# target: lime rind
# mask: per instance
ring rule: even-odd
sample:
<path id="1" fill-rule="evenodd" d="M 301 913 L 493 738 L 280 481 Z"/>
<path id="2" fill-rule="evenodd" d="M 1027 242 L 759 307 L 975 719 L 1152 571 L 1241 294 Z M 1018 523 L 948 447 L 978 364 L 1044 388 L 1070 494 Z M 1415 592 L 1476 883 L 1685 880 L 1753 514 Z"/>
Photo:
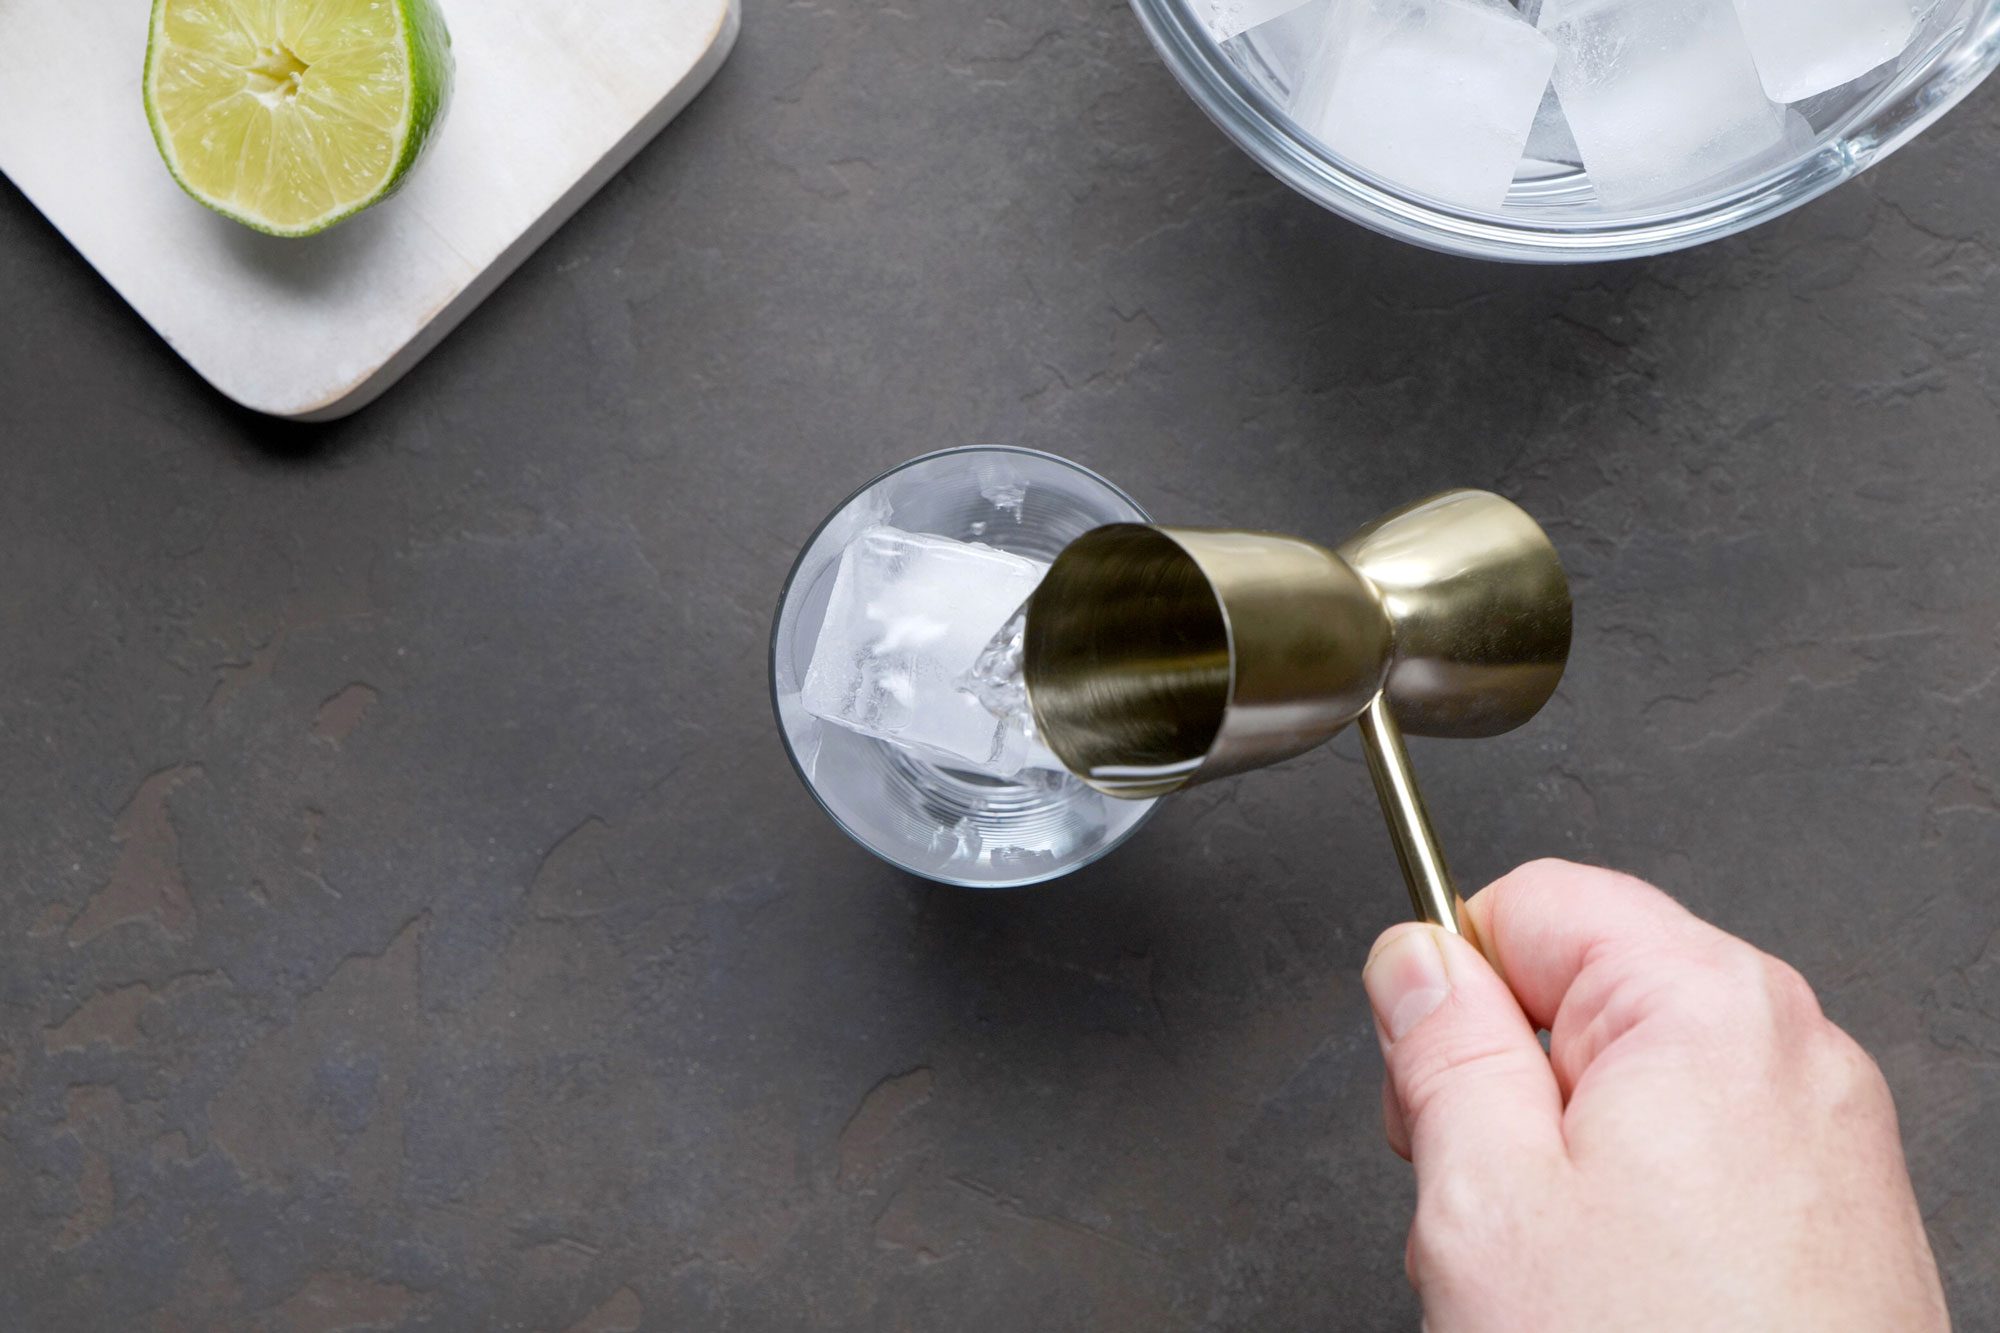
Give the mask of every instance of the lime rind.
<path id="1" fill-rule="evenodd" d="M 408 174 L 433 141 L 448 105 L 456 73 L 449 34 L 440 11 L 433 3 L 401 4 L 400 13 L 410 60 L 413 93 L 410 126 L 395 173 L 383 197 L 400 189 Z"/>
<path id="2" fill-rule="evenodd" d="M 323 77 L 310 85 L 311 98 L 324 115 L 237 116 L 242 128 L 230 193 L 226 195 L 189 178 L 159 94 L 163 73 L 186 73 L 194 63 L 224 64 L 214 56 L 174 43 L 165 37 L 170 15 L 198 26 L 202 16 L 189 13 L 213 7 L 216 0 L 154 0 L 142 86 L 150 131 L 171 176 L 187 194 L 213 211 L 253 230 L 276 236 L 301 237 L 320 233 L 397 194 L 435 138 L 450 100 L 455 71 L 448 28 L 433 0 L 386 0 L 396 18 L 395 39 L 403 97 L 393 127 L 369 116 L 365 97 L 350 98 L 337 81 Z M 359 126 L 389 135 L 386 169 L 375 171 L 370 187 L 332 200 L 322 212 L 294 221 L 279 221 L 243 204 L 241 175 L 259 170 L 245 163 L 262 149 L 262 173 L 293 172 L 295 183 L 334 189 L 323 165 L 332 161 L 353 176 L 355 157 L 323 120 L 325 112 Z M 239 33 L 220 35 L 230 54 L 228 74 L 248 81 L 261 71 L 243 66 L 259 41 L 232 0 L 219 1 Z M 339 0 L 321 0 L 304 23 L 309 28 L 324 13 L 337 9 Z M 189 114 L 206 118 L 212 128 L 220 127 L 212 107 L 196 105 Z M 306 159 L 321 167 L 318 180 L 305 173 Z M 332 64 L 354 53 L 339 49 L 327 63 Z M 269 20 L 275 11 L 267 1 L 260 16 Z M 170 72 L 162 62 L 177 64 Z"/>

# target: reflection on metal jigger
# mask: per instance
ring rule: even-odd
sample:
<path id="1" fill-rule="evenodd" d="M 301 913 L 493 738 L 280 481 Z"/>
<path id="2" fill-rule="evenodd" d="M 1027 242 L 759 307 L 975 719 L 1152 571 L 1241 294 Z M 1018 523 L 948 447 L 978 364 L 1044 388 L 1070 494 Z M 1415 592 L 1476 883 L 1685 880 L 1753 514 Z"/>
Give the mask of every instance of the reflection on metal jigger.
<path id="1" fill-rule="evenodd" d="M 1423 919 L 1458 931 L 1469 927 L 1408 761 L 1401 734 L 1476 738 L 1504 733 L 1530 720 L 1551 696 L 1563 672 L 1571 640 L 1571 599 L 1558 556 L 1544 531 L 1516 505 L 1491 493 L 1456 489 L 1407 506 L 1363 528 L 1336 550 L 1275 534 L 1124 524 L 1099 527 L 1066 546 L 1029 602 L 1022 673 L 1041 738 L 1074 774 L 1110 796 L 1145 799 L 1289 758 L 1316 747 L 1356 720 L 1416 913 Z"/>

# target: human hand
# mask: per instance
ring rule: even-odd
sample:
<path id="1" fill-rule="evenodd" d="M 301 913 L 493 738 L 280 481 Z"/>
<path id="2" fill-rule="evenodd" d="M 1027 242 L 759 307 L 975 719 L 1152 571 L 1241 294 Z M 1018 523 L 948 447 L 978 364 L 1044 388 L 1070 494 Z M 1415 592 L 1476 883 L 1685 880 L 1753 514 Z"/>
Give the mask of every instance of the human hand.
<path id="1" fill-rule="evenodd" d="M 1950 1327 L 1938 1276 L 1908 1178 L 1889 1089 L 1869 1055 L 1824 1016 L 1808 985 L 1791 967 L 1699 920 L 1656 889 L 1617 873 L 1548 860 L 1518 869 L 1474 897 L 1467 909 L 1499 972 L 1466 941 L 1431 925 L 1398 925 L 1380 938 L 1363 973 L 1389 1070 L 1384 1105 L 1391 1146 L 1415 1163 L 1419 1198 L 1405 1258 L 1431 1333 L 1775 1330 L 1925 1333 Z M 1535 1029 L 1552 1034 L 1545 1055 Z"/>

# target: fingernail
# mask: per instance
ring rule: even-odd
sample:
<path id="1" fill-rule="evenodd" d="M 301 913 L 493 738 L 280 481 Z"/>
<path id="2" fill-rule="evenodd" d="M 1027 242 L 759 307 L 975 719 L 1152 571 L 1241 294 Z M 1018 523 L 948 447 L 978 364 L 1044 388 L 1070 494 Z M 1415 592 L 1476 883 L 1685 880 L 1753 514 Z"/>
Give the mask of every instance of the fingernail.
<path id="1" fill-rule="evenodd" d="M 1391 1044 L 1398 1041 L 1449 997 L 1451 986 L 1435 927 L 1417 926 L 1397 931 L 1379 942 L 1364 968 L 1363 981 L 1376 1017 Z"/>

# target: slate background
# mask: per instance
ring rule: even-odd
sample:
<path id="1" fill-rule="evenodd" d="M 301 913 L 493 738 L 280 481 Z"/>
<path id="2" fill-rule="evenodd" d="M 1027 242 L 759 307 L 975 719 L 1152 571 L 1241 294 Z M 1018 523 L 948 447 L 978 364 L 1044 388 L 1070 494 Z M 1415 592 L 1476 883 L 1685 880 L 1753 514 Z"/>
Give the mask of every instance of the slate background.
<path id="1" fill-rule="evenodd" d="M 901 878 L 843 841 L 794 780 L 772 730 L 762 670 L 769 615 L 791 555 L 832 501 L 880 467 L 945 444 L 1007 440 L 1073 455 L 1126 485 L 1161 516 L 1336 536 L 1383 508 L 1451 483 L 1503 489 L 1549 523 L 1575 578 L 1580 630 L 1568 683 L 1536 725 L 1495 743 L 1418 746 L 1433 805 L 1469 884 L 1544 852 L 1629 867 L 1799 966 L 1888 1070 L 1960 1326 L 2000 1328 L 2000 721 L 2000 98 L 1990 89 L 1864 180 L 1750 237 L 1650 263 L 1556 271 L 1480 266 L 1401 248 L 1323 214 L 1260 175 L 1177 92 L 1118 3 L 1028 0 L 999 11 L 750 0 L 745 40 L 709 92 L 401 386 L 354 420 L 313 431 L 266 424 L 209 393 L 7 185 L 0 194 L 0 1052 L 0 1327 L 23 1330 L 1412 1328 L 1400 1263 L 1409 1181 L 1379 1140 L 1377 1062 L 1356 970 L 1402 898 L 1353 743 L 1188 798 L 1111 861 L 1047 890 L 985 898 Z"/>

